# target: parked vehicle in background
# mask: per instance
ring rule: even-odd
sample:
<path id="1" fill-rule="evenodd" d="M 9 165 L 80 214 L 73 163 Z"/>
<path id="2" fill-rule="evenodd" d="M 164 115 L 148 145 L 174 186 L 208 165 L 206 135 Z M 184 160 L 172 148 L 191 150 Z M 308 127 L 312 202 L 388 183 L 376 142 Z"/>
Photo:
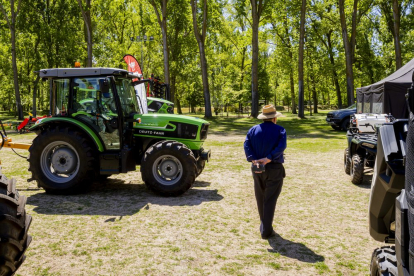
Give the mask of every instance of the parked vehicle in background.
<path id="1" fill-rule="evenodd" d="M 383 114 L 356 114 L 351 116 L 351 124 L 349 129 L 347 132 L 347 136 L 348 144 L 344 152 L 344 166 L 345 172 L 351 176 L 352 183 L 357 185 L 362 184 L 363 180 L 365 167 L 373 168 L 374 167 L 377 150 L 377 146 L 378 128 L 385 123 L 389 123 L 395 120 L 391 115 Z"/>
<path id="2" fill-rule="evenodd" d="M 351 115 L 355 114 L 356 112 L 356 104 L 354 104 L 347 108 L 329 112 L 327 115 L 326 121 L 333 129 L 338 130 L 348 130 L 349 128 Z"/>

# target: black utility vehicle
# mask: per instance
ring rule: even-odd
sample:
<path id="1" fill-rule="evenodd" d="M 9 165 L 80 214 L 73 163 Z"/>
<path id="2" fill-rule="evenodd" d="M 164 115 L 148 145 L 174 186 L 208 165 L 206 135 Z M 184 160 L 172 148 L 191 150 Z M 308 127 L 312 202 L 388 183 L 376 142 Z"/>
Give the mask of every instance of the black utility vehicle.
<path id="1" fill-rule="evenodd" d="M 350 122 L 350 118 L 355 112 L 356 114 L 356 104 L 354 104 L 347 108 L 329 112 L 327 115 L 326 121 L 333 129 L 338 130 L 342 130 L 340 129 L 346 130 L 349 128 Z"/>
<path id="2" fill-rule="evenodd" d="M 391 115 L 379 114 L 356 114 L 351 116 L 349 131 L 347 131 L 347 138 L 348 144 L 344 152 L 344 165 L 345 173 L 351 175 L 351 180 L 353 184 L 362 184 L 364 175 L 365 166 L 372 168 L 374 167 L 377 150 L 377 136 L 379 127 L 386 122 L 390 122 L 395 120 Z"/>
<path id="3" fill-rule="evenodd" d="M 379 128 L 378 135 L 376 162 L 372 184 L 369 207 L 369 226 L 370 234 L 375 240 L 391 244 L 374 250 L 371 261 L 371 275 L 414 275 L 414 113 L 414 85 L 409 89 L 408 98 L 410 110 L 410 119 L 398 119 Z"/>

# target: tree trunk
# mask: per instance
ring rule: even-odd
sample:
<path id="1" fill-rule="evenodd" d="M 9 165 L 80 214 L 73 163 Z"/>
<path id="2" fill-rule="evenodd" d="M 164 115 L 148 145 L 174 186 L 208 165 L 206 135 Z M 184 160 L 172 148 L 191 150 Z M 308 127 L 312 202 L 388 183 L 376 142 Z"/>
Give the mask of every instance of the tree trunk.
<path id="1" fill-rule="evenodd" d="M 293 69 L 291 65 L 290 74 L 290 82 L 291 94 L 292 110 L 292 114 L 297 114 L 296 109 L 296 101 L 295 97 L 294 82 Z M 293 60 L 292 54 L 291 52 L 290 55 L 292 59 L 290 60 Z"/>
<path id="2" fill-rule="evenodd" d="M 300 118 L 304 118 L 304 92 L 305 94 L 303 81 L 304 73 L 303 61 L 304 57 L 304 47 L 305 25 L 306 4 L 306 0 L 302 0 L 301 14 L 300 25 L 300 33 L 299 50 L 298 71 L 298 76 L 299 98 L 299 108 L 298 117 Z"/>
<path id="3" fill-rule="evenodd" d="M 38 83 L 40 79 L 40 77 L 38 74 L 37 77 L 34 83 L 33 94 L 33 104 L 32 113 L 35 118 L 36 116 L 37 110 L 36 101 L 37 97 L 37 93 Z"/>
<path id="4" fill-rule="evenodd" d="M 332 72 L 334 79 L 334 83 L 337 97 L 338 101 L 338 108 L 341 109 L 342 109 L 342 101 L 340 88 L 337 74 L 336 69 L 333 52 L 332 48 L 331 37 L 331 32 L 326 33 L 328 45 L 328 50 L 330 61 L 332 68 Z"/>
<path id="5" fill-rule="evenodd" d="M 397 70 L 402 67 L 401 51 L 400 34 L 400 9 L 399 5 L 398 0 L 393 0 L 393 11 L 394 25 L 393 23 L 394 31 L 394 38 L 395 52 L 396 66 L 396 70 Z"/>
<path id="6" fill-rule="evenodd" d="M 177 96 L 176 98 L 177 108 L 177 112 L 178 114 L 182 114 L 182 110 L 180 100 Z"/>
<path id="7" fill-rule="evenodd" d="M 242 59 L 240 73 L 241 71 L 241 76 L 240 81 L 239 90 L 242 90 L 243 88 L 244 72 L 243 72 L 244 70 L 245 56 L 247 48 L 248 47 L 243 47 L 242 54 Z"/>
<path id="8" fill-rule="evenodd" d="M 207 26 L 207 18 L 208 20 L 207 11 L 207 0 L 204 0 L 203 11 L 202 33 L 200 34 L 197 21 L 197 0 L 191 0 L 190 2 L 192 10 L 193 24 L 194 33 L 198 44 L 199 50 L 202 75 L 203 86 L 203 90 L 205 107 L 205 118 L 211 118 L 212 116 L 211 105 L 208 78 L 207 62 L 205 54 L 205 42 Z"/>
<path id="9" fill-rule="evenodd" d="M 164 64 L 164 82 L 170 85 L 169 57 L 169 52 L 167 34 L 167 8 L 168 0 L 156 1 L 161 3 L 160 11 L 159 11 L 156 3 L 155 0 L 151 0 L 151 4 L 153 7 L 155 11 L 157 18 L 157 20 L 161 29 L 162 35 L 163 44 Z M 174 101 L 174 91 L 171 91 L 170 99 L 173 103 Z"/>
<path id="10" fill-rule="evenodd" d="M 354 102 L 354 85 L 353 68 L 352 63 L 353 59 L 352 52 L 352 47 L 349 42 L 346 22 L 345 15 L 344 0 L 339 0 L 339 6 L 341 26 L 342 32 L 343 42 L 345 50 L 346 58 L 346 65 L 347 87 L 347 100 L 348 106 L 352 105 Z M 355 2 L 356 4 L 358 0 L 354 0 L 354 8 L 355 6 Z"/>
<path id="11" fill-rule="evenodd" d="M 166 83 L 170 83 L 169 61 L 169 53 L 167 37 L 167 24 L 166 20 L 163 20 L 161 27 L 162 31 L 163 48 L 164 60 L 164 82 Z M 175 92 L 171 93 L 171 101 L 173 101 L 174 102 Z M 166 0 L 162 1 L 164 2 Z"/>
<path id="12" fill-rule="evenodd" d="M 208 80 L 207 61 L 206 62 L 204 43 L 199 43 L 200 56 L 202 73 L 203 89 L 204 94 L 205 112 L 205 117 L 207 118 L 211 118 L 212 116 L 211 105 L 209 87 Z"/>
<path id="13" fill-rule="evenodd" d="M 258 80 L 258 73 L 259 51 L 259 44 L 258 37 L 259 29 L 258 31 L 259 25 L 260 16 L 258 13 L 257 4 L 256 0 L 251 0 L 252 12 L 252 65 L 251 69 L 252 79 L 251 90 L 252 95 L 251 116 L 255 118 L 258 116 L 258 105 L 259 101 Z"/>
<path id="14" fill-rule="evenodd" d="M 14 78 L 14 88 L 15 92 L 16 104 L 17 115 L 19 120 L 23 120 L 24 119 L 22 106 L 21 104 L 21 100 L 19 88 L 18 75 L 17 63 L 16 50 L 15 27 L 13 26 L 10 31 L 11 31 L 11 36 L 12 50 L 11 48 L 12 54 L 12 67 Z"/>
<path id="15" fill-rule="evenodd" d="M 14 86 L 16 103 L 16 107 L 17 115 L 19 120 L 24 120 L 19 88 L 18 73 L 17 65 L 16 46 L 16 19 L 19 12 L 21 4 L 21 0 L 18 1 L 17 11 L 15 11 L 15 0 L 10 0 L 10 18 L 7 14 L 2 3 L 0 3 L 0 9 L 3 15 L 5 21 L 6 21 L 10 31 L 11 37 L 11 43 L 12 49 L 11 47 L 12 57 L 12 66 L 14 82 Z"/>
<path id="16" fill-rule="evenodd" d="M 285 16 L 284 21 L 284 26 L 287 43 L 287 47 L 289 51 L 288 53 L 289 57 L 290 71 L 289 69 L 290 86 L 291 94 L 292 114 L 297 114 L 296 109 L 296 103 L 294 85 L 293 65 L 293 56 L 292 47 L 291 43 L 289 30 L 287 22 L 287 18 Z"/>
<path id="17" fill-rule="evenodd" d="M 92 67 L 92 61 L 93 53 L 92 49 L 93 49 L 92 37 L 93 33 L 92 31 L 91 10 L 91 0 L 85 0 L 86 8 L 87 9 L 83 9 L 82 2 L 82 0 L 78 0 L 78 3 L 81 10 L 82 16 L 84 21 L 85 31 L 85 39 L 87 43 L 87 54 L 88 54 L 87 58 L 86 67 Z"/>

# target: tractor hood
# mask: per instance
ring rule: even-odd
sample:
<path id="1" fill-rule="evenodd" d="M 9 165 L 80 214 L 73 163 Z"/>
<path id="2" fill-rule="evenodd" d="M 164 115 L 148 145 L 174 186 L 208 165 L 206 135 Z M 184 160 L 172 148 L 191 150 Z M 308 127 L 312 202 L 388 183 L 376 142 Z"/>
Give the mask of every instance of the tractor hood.
<path id="1" fill-rule="evenodd" d="M 166 127 L 168 123 L 176 122 L 194 125 L 200 126 L 204 124 L 205 125 L 209 125 L 209 122 L 200 118 L 187 116 L 183 115 L 170 114 L 156 113 L 149 114 L 138 114 L 134 116 L 134 119 L 137 120 L 141 119 L 141 122 L 138 122 L 138 125 L 144 127 L 157 127 L 162 128 Z"/>

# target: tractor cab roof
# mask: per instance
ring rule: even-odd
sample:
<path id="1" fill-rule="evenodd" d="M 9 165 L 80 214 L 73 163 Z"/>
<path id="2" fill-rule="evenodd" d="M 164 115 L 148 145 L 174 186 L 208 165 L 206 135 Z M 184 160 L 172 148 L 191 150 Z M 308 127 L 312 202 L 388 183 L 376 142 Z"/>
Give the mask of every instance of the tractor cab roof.
<path id="1" fill-rule="evenodd" d="M 86 68 L 62 68 L 42 69 L 38 71 L 40 78 L 60 78 L 75 77 L 94 76 L 98 76 L 102 75 L 106 76 L 113 75 L 123 75 L 133 77 L 137 77 L 130 73 L 126 70 L 117 68 L 90 67 Z"/>

